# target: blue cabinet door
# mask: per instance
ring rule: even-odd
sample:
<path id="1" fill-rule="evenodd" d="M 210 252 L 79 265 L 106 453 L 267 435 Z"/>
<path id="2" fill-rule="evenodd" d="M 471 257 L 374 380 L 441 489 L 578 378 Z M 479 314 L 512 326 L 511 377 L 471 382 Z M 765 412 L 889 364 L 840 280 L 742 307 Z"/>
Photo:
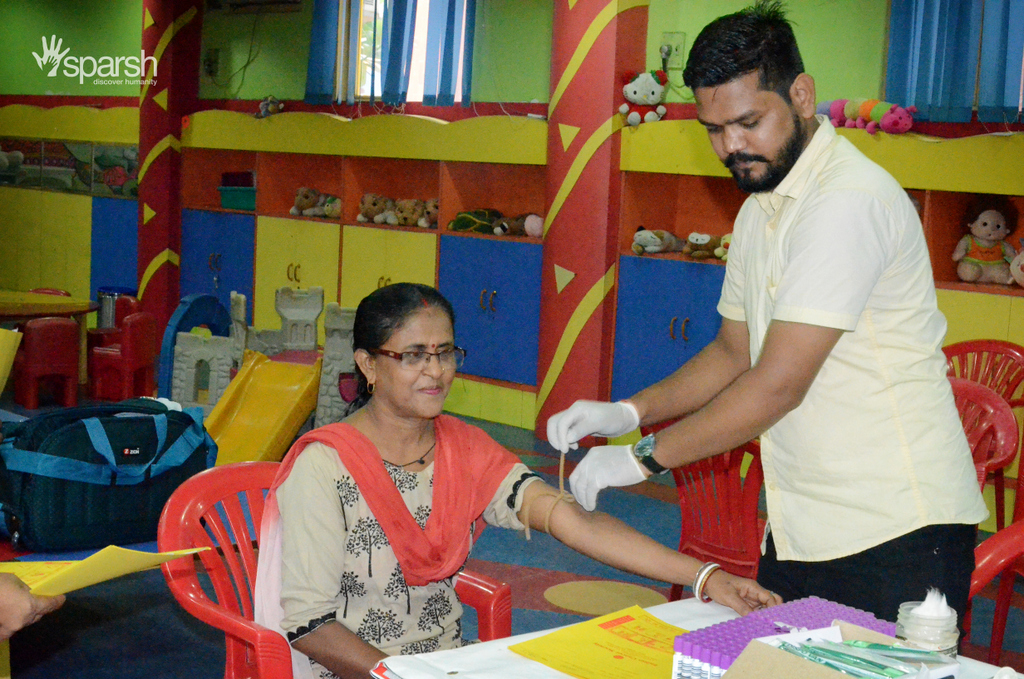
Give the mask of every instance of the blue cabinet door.
<path id="1" fill-rule="evenodd" d="M 716 309 L 724 278 L 725 266 L 670 260 L 624 256 L 620 258 L 618 298 L 613 364 L 612 399 L 617 400 L 626 398 L 666 377 L 706 346 L 717 334 L 722 320 Z"/>
<path id="2" fill-rule="evenodd" d="M 542 245 L 538 244 L 455 236 L 441 236 L 439 263 L 439 289 L 452 303 L 456 312 L 455 338 L 457 343 L 467 349 L 467 358 L 462 373 L 527 385 L 536 385 L 539 328 Z"/>
<path id="3" fill-rule="evenodd" d="M 92 201 L 91 218 L 91 279 L 90 283 L 91 299 L 98 299 L 98 287 L 138 288 L 137 238 L 139 217 L 137 200 L 94 197 Z"/>
<path id="4" fill-rule="evenodd" d="M 180 293 L 182 297 L 191 294 L 207 294 L 215 296 L 230 311 L 230 292 L 235 291 L 247 297 L 247 322 L 252 323 L 254 273 L 255 215 L 186 209 L 182 213 L 182 226 Z"/>

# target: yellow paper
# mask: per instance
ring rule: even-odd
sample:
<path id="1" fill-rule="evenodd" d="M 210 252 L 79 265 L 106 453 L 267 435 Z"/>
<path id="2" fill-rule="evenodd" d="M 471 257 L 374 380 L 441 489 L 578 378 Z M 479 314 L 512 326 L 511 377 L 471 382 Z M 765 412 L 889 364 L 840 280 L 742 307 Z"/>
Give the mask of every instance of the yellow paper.
<path id="1" fill-rule="evenodd" d="M 10 662 L 9 640 L 2 640 L 0 643 L 0 679 L 11 679 Z"/>
<path id="2" fill-rule="evenodd" d="M 34 594 L 51 596 L 69 592 L 118 577 L 151 568 L 173 559 L 194 554 L 209 548 L 195 548 L 159 553 L 153 553 L 127 549 L 115 546 L 109 546 L 83 560 L 78 561 L 26 562 L 11 561 L 0 563 L 0 571 L 13 573 L 29 586 Z"/>
<path id="3" fill-rule="evenodd" d="M 652 677 L 667 677 L 671 675 L 675 637 L 687 631 L 661 621 L 638 606 L 633 607 L 558 630 L 544 636 L 510 646 L 510 650 L 579 679 L 648 679 Z"/>
<path id="4" fill-rule="evenodd" d="M 20 343 L 21 333 L 12 330 L 0 328 L 0 393 L 4 389 L 11 370 L 17 349 Z"/>

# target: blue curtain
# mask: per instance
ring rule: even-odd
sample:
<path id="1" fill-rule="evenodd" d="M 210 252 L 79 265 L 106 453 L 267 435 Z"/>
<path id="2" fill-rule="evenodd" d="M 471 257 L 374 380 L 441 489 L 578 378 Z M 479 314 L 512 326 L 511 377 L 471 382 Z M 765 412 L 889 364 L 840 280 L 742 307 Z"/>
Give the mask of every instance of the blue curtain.
<path id="1" fill-rule="evenodd" d="M 984 0 L 984 26 L 982 35 L 978 107 L 978 119 L 983 122 L 1011 122 L 1017 119 L 1021 94 L 1021 70 L 1024 57 L 1024 0 Z"/>
<path id="2" fill-rule="evenodd" d="M 383 21 L 382 48 L 382 93 L 381 100 L 386 104 L 399 106 L 406 101 L 410 71 L 416 10 L 416 0 L 392 0 L 385 5 Z"/>
<path id="3" fill-rule="evenodd" d="M 469 106 L 471 101 L 472 59 L 475 22 L 475 0 L 430 0 L 430 9 L 428 19 L 423 104 L 430 106 L 449 106 L 454 105 L 459 66 L 458 55 L 462 52 L 463 79 L 461 93 L 463 106 Z"/>
<path id="4" fill-rule="evenodd" d="M 974 104 L 976 82 L 979 90 L 979 120 L 1015 120 L 1020 90 L 1021 54 L 1024 31 L 1024 0 L 892 0 L 891 6 L 886 91 L 886 99 L 903 106 L 916 105 L 919 118 L 940 122 L 970 122 Z"/>
<path id="5" fill-rule="evenodd" d="M 330 104 L 334 101 L 336 81 L 336 67 L 338 50 L 339 0 L 314 0 L 309 56 L 304 101 L 311 104 Z"/>

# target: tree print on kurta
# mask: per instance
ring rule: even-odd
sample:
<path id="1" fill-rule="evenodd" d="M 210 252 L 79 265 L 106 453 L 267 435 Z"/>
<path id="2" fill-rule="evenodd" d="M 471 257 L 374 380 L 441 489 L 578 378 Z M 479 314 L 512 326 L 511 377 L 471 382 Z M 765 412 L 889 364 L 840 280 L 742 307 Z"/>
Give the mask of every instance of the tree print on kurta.
<path id="1" fill-rule="evenodd" d="M 378 646 L 387 641 L 399 638 L 404 632 L 404 626 L 393 611 L 374 608 L 369 608 L 356 632 L 361 639 Z"/>
<path id="2" fill-rule="evenodd" d="M 343 618 L 347 617 L 348 606 L 350 598 L 361 597 L 366 596 L 366 587 L 359 579 L 355 572 L 351 571 L 345 571 L 342 576 L 339 591 L 339 596 L 344 597 L 345 601 L 342 614 Z"/>
<path id="3" fill-rule="evenodd" d="M 346 532 L 349 528 L 348 521 L 348 510 L 356 507 L 361 495 L 353 479 L 349 476 L 345 476 L 337 481 L 336 485 L 341 503 L 344 525 Z"/>
<path id="4" fill-rule="evenodd" d="M 396 563 L 395 569 L 392 572 L 383 594 L 392 599 L 399 600 L 404 596 L 406 603 L 406 614 L 411 614 L 411 602 L 409 588 L 402 572 L 400 564 Z"/>
<path id="5" fill-rule="evenodd" d="M 438 649 L 440 644 L 438 637 L 429 638 L 403 645 L 401 648 L 401 655 L 411 655 L 432 652 Z"/>
<path id="6" fill-rule="evenodd" d="M 349 537 L 346 546 L 346 551 L 355 556 L 367 554 L 367 577 L 372 578 L 372 556 L 375 549 L 380 549 L 389 545 L 386 535 L 377 520 L 371 516 L 359 518 L 349 533 Z"/>
<path id="7" fill-rule="evenodd" d="M 431 507 L 423 505 L 418 506 L 413 514 L 414 518 L 421 528 L 421 529 L 425 529 L 426 524 L 431 512 Z"/>
<path id="8" fill-rule="evenodd" d="M 452 604 L 449 598 L 442 592 L 437 592 L 429 597 L 425 602 L 417 625 L 419 630 L 428 631 L 435 627 L 444 629 L 442 622 L 444 618 L 452 613 Z"/>

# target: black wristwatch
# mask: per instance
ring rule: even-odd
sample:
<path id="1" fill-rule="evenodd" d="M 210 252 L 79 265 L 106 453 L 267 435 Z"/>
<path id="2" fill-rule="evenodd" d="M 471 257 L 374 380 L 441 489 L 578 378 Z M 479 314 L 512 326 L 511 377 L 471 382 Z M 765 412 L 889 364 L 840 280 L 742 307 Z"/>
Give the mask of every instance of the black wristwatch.
<path id="1" fill-rule="evenodd" d="M 667 468 L 663 466 L 653 458 L 653 454 L 655 446 L 655 438 L 654 434 L 650 434 L 640 439 L 632 448 L 632 452 L 638 461 L 653 474 L 660 474 L 666 472 Z"/>

